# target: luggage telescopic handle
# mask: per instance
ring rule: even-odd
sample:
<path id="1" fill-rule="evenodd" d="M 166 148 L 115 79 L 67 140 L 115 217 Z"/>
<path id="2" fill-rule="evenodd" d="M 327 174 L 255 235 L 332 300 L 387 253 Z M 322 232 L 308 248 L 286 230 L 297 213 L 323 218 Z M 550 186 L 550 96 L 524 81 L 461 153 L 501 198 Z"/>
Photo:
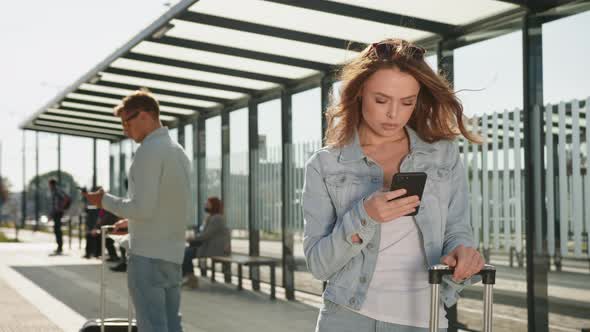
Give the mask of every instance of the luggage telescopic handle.
<path id="1" fill-rule="evenodd" d="M 430 326 L 430 332 L 438 332 L 439 314 L 439 288 L 444 275 L 452 275 L 455 270 L 444 264 L 438 264 L 429 268 L 429 282 L 431 286 Z M 492 318 L 493 312 L 492 308 L 493 302 L 493 286 L 495 283 L 496 270 L 494 266 L 486 264 L 476 275 L 481 275 L 484 286 L 484 313 L 483 332 L 492 332 Z"/>
<path id="2" fill-rule="evenodd" d="M 446 265 L 442 264 L 438 264 L 433 266 L 429 268 L 429 284 L 441 284 L 444 275 L 451 275 L 454 273 L 454 269 Z M 482 278 L 482 284 L 495 284 L 495 278 L 496 270 L 494 266 L 485 263 L 484 267 L 475 275 L 480 275 Z"/>
<path id="3" fill-rule="evenodd" d="M 106 313 L 105 312 L 106 306 L 105 299 L 106 295 L 105 289 L 106 287 L 105 274 L 106 256 L 105 258 L 106 236 L 111 228 L 115 228 L 112 226 L 106 225 L 108 226 L 101 226 L 101 258 L 100 281 L 100 308 L 101 332 L 105 332 L 105 325 L 104 327 Z"/>
<path id="4" fill-rule="evenodd" d="M 106 293 L 105 291 L 106 287 L 105 275 L 106 257 L 106 237 L 116 228 L 112 225 L 101 226 L 101 261 L 100 288 L 100 306 L 101 332 L 105 332 L 105 325 Z M 128 332 L 132 332 L 132 313 L 130 297 L 128 295 Z"/>

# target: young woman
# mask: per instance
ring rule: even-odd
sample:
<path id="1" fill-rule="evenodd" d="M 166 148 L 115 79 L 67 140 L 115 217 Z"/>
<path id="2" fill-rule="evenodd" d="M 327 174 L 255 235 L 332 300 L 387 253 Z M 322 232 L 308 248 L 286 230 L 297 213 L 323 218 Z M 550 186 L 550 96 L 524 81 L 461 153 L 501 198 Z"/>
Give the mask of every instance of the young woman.
<path id="1" fill-rule="evenodd" d="M 324 294 L 324 305 L 320 311 L 316 331 L 423 331 L 428 329 L 430 300 L 427 266 L 443 263 L 455 268 L 454 275 L 443 283 L 441 298 L 448 307 L 455 302 L 459 292 L 484 265 L 484 260 L 475 248 L 468 219 L 468 191 L 465 174 L 454 139 L 460 134 L 473 142 L 478 139 L 467 131 L 462 121 L 462 107 L 446 80 L 434 72 L 424 60 L 424 49 L 402 40 L 389 39 L 370 45 L 343 68 L 341 74 L 342 88 L 340 102 L 327 111 L 328 127 L 326 134 L 326 147 L 316 152 L 307 163 L 303 199 L 305 224 L 304 249 L 309 269 L 316 278 L 329 281 Z M 421 202 L 416 196 L 401 198 L 406 190 L 389 191 L 393 175 L 399 172 L 426 172 L 427 179 Z M 444 331 L 448 323 L 443 312 L 439 325 Z M 416 217 L 406 216 L 417 209 Z"/>
<path id="2" fill-rule="evenodd" d="M 204 210 L 207 214 L 201 229 L 194 228 L 194 236 L 188 239 L 189 246 L 186 247 L 183 262 L 183 285 L 193 289 L 198 287 L 198 280 L 194 272 L 194 266 L 192 260 L 197 257 L 225 256 L 231 254 L 231 234 L 224 217 L 223 212 L 223 202 L 217 197 L 209 197 L 205 203 Z"/>

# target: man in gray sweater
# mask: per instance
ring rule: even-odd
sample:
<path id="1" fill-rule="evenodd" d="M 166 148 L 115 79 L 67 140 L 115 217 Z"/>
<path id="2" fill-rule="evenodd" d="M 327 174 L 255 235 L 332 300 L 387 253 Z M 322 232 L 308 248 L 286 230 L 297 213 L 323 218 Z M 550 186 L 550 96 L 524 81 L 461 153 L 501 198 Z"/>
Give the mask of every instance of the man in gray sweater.
<path id="1" fill-rule="evenodd" d="M 178 143 L 172 140 L 167 129 L 160 123 L 158 102 L 148 92 L 138 91 L 123 99 L 114 113 L 121 118 L 125 134 L 136 142 L 141 144 L 137 150 L 129 171 L 128 198 L 122 198 L 100 191 L 85 195 L 90 202 L 128 220 L 122 220 L 115 224 L 115 230 L 128 227 L 130 240 L 128 267 L 128 286 L 136 311 L 138 330 L 145 332 L 182 332 L 180 313 L 181 264 L 183 260 L 185 229 L 192 221 L 191 165 L 186 153 Z"/>

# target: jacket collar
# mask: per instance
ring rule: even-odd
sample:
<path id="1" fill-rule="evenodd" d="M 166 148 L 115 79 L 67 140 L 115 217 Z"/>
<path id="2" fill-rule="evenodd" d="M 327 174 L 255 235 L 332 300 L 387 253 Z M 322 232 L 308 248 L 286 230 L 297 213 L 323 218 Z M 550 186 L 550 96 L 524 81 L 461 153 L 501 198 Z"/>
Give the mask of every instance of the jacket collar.
<path id="1" fill-rule="evenodd" d="M 339 158 L 339 162 L 345 163 L 350 162 L 358 161 L 366 158 L 361 146 L 358 131 L 355 130 L 353 137 L 353 141 L 341 148 L 341 150 Z M 404 127 L 408 135 L 410 143 L 410 153 L 428 153 L 432 152 L 436 150 L 435 145 L 428 143 L 421 139 L 417 133 L 413 129 L 408 126 Z"/>
<path id="2" fill-rule="evenodd" d="M 153 140 L 158 137 L 169 134 L 169 131 L 167 127 L 162 127 L 153 131 L 145 137 L 143 141 L 140 143 L 143 144 L 147 143 L 152 140 Z"/>

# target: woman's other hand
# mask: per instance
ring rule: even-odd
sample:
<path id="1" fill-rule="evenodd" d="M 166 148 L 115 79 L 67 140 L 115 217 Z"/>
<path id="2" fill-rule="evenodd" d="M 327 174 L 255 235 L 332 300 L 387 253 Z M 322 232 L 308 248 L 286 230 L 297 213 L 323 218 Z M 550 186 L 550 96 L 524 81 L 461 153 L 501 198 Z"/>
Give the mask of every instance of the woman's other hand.
<path id="1" fill-rule="evenodd" d="M 484 268 L 485 262 L 481 254 L 476 249 L 459 245 L 446 256 L 442 257 L 441 263 L 445 264 L 454 269 L 453 280 L 457 282 L 470 278 Z"/>

